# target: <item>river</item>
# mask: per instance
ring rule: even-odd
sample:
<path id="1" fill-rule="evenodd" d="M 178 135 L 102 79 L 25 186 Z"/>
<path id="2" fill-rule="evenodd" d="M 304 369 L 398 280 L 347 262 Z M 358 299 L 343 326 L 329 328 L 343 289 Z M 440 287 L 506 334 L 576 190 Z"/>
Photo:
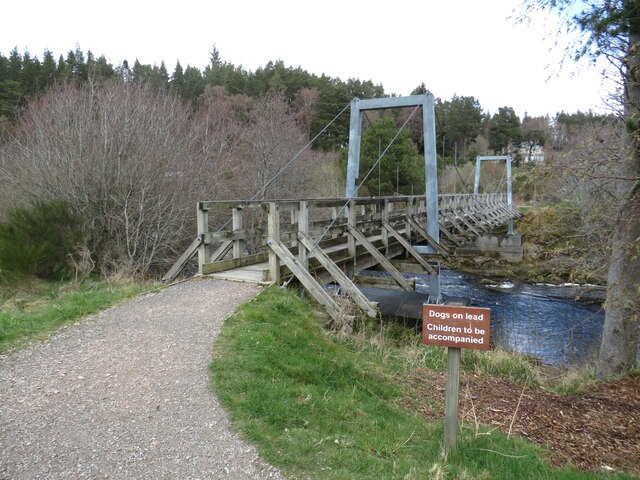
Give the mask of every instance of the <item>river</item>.
<path id="1" fill-rule="evenodd" d="M 597 351 L 602 333 L 604 318 L 604 311 L 599 302 L 578 301 L 573 298 L 565 298 L 568 289 L 573 294 L 579 289 L 546 285 L 532 285 L 514 282 L 505 282 L 499 285 L 487 286 L 481 284 L 478 278 L 471 275 L 443 269 L 441 273 L 441 292 L 445 297 L 462 297 L 470 300 L 472 306 L 491 308 L 491 336 L 493 345 L 512 351 L 516 351 L 538 358 L 545 364 L 558 365 L 570 365 L 584 362 L 593 359 Z M 416 279 L 416 291 L 426 292 L 426 279 L 418 275 Z"/>

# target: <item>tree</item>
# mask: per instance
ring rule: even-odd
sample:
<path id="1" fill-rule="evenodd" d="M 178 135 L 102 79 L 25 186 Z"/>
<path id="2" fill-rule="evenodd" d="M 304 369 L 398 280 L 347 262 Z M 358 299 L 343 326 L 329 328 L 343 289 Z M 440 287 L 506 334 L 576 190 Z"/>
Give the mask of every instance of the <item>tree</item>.
<path id="1" fill-rule="evenodd" d="M 340 111 L 349 105 L 353 97 L 349 96 L 343 84 L 329 81 L 327 84 L 320 87 L 318 105 L 315 118 L 311 123 L 311 137 L 317 134 L 331 122 Z M 348 144 L 349 134 L 349 116 L 348 112 L 338 117 L 316 142 L 314 147 L 323 150 L 330 150 L 343 147 Z"/>
<path id="2" fill-rule="evenodd" d="M 243 196 L 250 197 L 257 193 L 259 199 L 291 198 L 296 196 L 309 198 L 313 196 L 308 184 L 317 165 L 311 151 L 307 150 L 298 157 L 296 161 L 286 168 L 286 173 L 276 176 L 296 155 L 307 143 L 306 136 L 296 123 L 295 113 L 291 111 L 283 94 L 271 93 L 254 102 L 247 114 L 246 121 L 236 153 L 242 160 L 234 180 L 238 184 L 243 184 L 246 189 Z"/>
<path id="3" fill-rule="evenodd" d="M 624 148 L 611 159 L 611 170 L 616 181 L 615 197 L 617 210 L 616 223 L 611 241 L 611 251 L 607 281 L 608 285 L 604 328 L 597 365 L 598 373 L 603 376 L 629 370 L 636 366 L 639 342 L 640 306 L 640 0 L 616 0 L 577 2 L 566 0 L 530 0 L 527 6 L 531 8 L 546 8 L 558 13 L 569 30 L 578 32 L 581 40 L 572 51 L 577 59 L 583 58 L 596 59 L 603 56 L 615 68 L 623 90 L 620 99 L 621 115 L 624 126 L 623 139 Z"/>
<path id="4" fill-rule="evenodd" d="M 20 77 L 20 82 L 24 91 L 26 96 L 30 96 L 40 91 L 41 88 L 40 81 L 41 64 L 37 57 L 32 58 L 28 51 L 23 54 L 23 65 Z"/>
<path id="5" fill-rule="evenodd" d="M 489 148 L 493 150 L 496 154 L 512 154 L 520 144 L 521 140 L 521 129 L 520 120 L 513 109 L 507 106 L 498 108 L 498 113 L 493 115 L 491 118 L 489 130 Z"/>
<path id="6" fill-rule="evenodd" d="M 591 111 L 585 113 L 578 110 L 577 112 L 568 114 L 563 111 L 557 114 L 554 119 L 552 132 L 552 145 L 554 150 L 564 150 L 570 143 L 573 136 L 578 132 L 587 127 L 600 123 L 605 123 L 610 121 L 610 116 L 595 113 Z"/>
<path id="7" fill-rule="evenodd" d="M 317 88 L 302 88 L 295 96 L 292 106 L 296 114 L 296 119 L 299 126 L 309 135 L 310 133 L 311 123 L 314 117 L 319 97 L 319 92 Z"/>
<path id="8" fill-rule="evenodd" d="M 175 258 L 180 242 L 192 234 L 193 208 L 196 201 L 205 198 L 206 178 L 201 157 L 195 154 L 191 122 L 191 110 L 174 96 L 153 91 L 147 86 L 120 79 L 97 86 L 69 84 L 51 90 L 41 97 L 31 101 L 21 115 L 9 140 L 0 147 L 0 168 L 1 194 L 18 206 L 28 205 L 33 198 L 48 202 L 64 202 L 82 225 L 83 245 L 104 274 L 121 273 L 132 275 L 143 275 Z"/>
<path id="9" fill-rule="evenodd" d="M 184 89 L 185 78 L 184 77 L 184 71 L 179 61 L 177 61 L 175 69 L 170 82 L 170 87 L 173 92 L 181 96 Z"/>
<path id="10" fill-rule="evenodd" d="M 1 82 L 0 83 L 0 117 L 12 118 L 20 103 L 23 96 L 22 91 L 21 84 L 17 81 L 7 79 Z"/>
<path id="11" fill-rule="evenodd" d="M 89 71 L 90 75 L 100 80 L 105 80 L 113 78 L 116 74 L 114 69 L 112 65 L 107 61 L 105 56 L 101 55 L 94 63 L 90 72 Z"/>
<path id="12" fill-rule="evenodd" d="M 254 192 L 248 193 L 240 188 L 236 179 L 238 174 L 240 161 L 236 152 L 241 138 L 243 121 L 252 99 L 242 95 L 231 96 L 226 94 L 223 86 L 207 86 L 198 101 L 198 106 L 195 116 L 194 132 L 198 154 L 204 162 L 204 167 L 208 173 L 207 178 L 208 190 L 213 198 L 223 199 L 238 198 L 249 198 Z"/>
<path id="13" fill-rule="evenodd" d="M 201 72 L 195 67 L 188 65 L 184 72 L 184 79 L 183 88 L 180 92 L 184 100 L 189 102 L 194 105 L 204 90 L 204 83 Z"/>
<path id="14" fill-rule="evenodd" d="M 424 162 L 409 138 L 409 132 L 406 128 L 398 134 L 398 128 L 392 118 L 383 118 L 364 131 L 362 138 L 360 170 L 360 174 L 368 191 L 359 191 L 359 195 L 392 195 L 396 193 L 410 194 L 424 191 Z M 382 159 L 375 168 L 373 168 L 377 161 L 385 150 Z M 369 171 L 370 175 L 364 180 Z"/>
<path id="15" fill-rule="evenodd" d="M 54 57 L 52 53 L 48 49 L 44 51 L 42 66 L 40 73 L 40 82 L 43 89 L 50 87 L 54 83 L 56 75 L 56 65 Z"/>
<path id="16" fill-rule="evenodd" d="M 86 81 L 88 77 L 88 70 L 84 54 L 78 46 L 74 52 L 70 50 L 67 54 L 66 64 L 67 66 L 67 71 L 69 75 L 69 79 L 78 82 Z"/>
<path id="17" fill-rule="evenodd" d="M 427 93 L 428 91 L 424 82 L 423 82 L 411 92 L 411 95 L 422 95 Z"/>
<path id="18" fill-rule="evenodd" d="M 481 106 L 478 100 L 471 96 L 466 97 L 454 95 L 451 100 L 443 102 L 438 102 L 437 110 L 438 116 L 438 135 L 440 142 L 440 152 L 447 152 L 449 157 L 454 152 L 459 152 L 462 157 L 466 156 L 470 147 L 475 141 L 481 130 L 482 121 L 484 114 Z"/>
<path id="19" fill-rule="evenodd" d="M 16 47 L 11 52 L 8 61 L 8 65 L 6 78 L 10 80 L 18 81 L 19 80 L 23 65 L 22 61 L 22 57 Z"/>
<path id="20" fill-rule="evenodd" d="M 527 157 L 526 161 L 531 162 L 533 161 L 533 151 L 539 147 L 544 147 L 547 140 L 547 135 L 546 131 L 548 127 L 546 119 L 543 117 L 528 117 L 525 112 L 525 117 L 522 122 L 522 135 L 521 146 L 527 150 Z"/>

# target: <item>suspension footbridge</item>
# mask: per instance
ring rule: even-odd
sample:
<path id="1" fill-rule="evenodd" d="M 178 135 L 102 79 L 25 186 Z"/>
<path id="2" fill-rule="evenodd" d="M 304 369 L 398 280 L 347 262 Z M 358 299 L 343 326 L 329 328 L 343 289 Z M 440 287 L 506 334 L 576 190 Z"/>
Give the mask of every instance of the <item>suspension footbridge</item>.
<path id="1" fill-rule="evenodd" d="M 197 255 L 199 274 L 229 280 L 289 286 L 293 282 L 301 286 L 334 320 L 345 314 L 330 285 L 339 286 L 338 291 L 349 298 L 369 317 L 378 315 L 377 305 L 363 294 L 361 287 L 395 288 L 407 292 L 415 291 L 415 284 L 404 273 L 421 273 L 427 276 L 429 285 L 428 303 L 442 303 L 439 280 L 440 266 L 454 255 L 506 255 L 516 261 L 522 254 L 521 237 L 513 233 L 513 219 L 520 215 L 512 201 L 510 157 L 477 157 L 474 194 L 438 194 L 433 95 L 425 95 L 367 100 L 354 99 L 351 105 L 351 121 L 346 198 L 266 200 L 204 201 L 197 203 L 197 237 L 163 279 L 170 282 L 181 271 L 190 259 Z M 368 109 L 408 107 L 422 108 L 425 144 L 425 195 L 403 195 L 383 197 L 358 197 L 359 187 L 382 159 L 384 152 L 358 185 L 360 139 L 362 124 L 362 112 Z M 478 193 L 482 163 L 486 160 L 505 161 L 507 191 L 500 193 Z M 389 275 L 374 278 L 361 275 L 362 270 L 374 267 L 384 271 Z M 506 236 L 491 233 L 506 223 L 509 227 Z M 210 224 L 223 225 L 214 229 Z"/>

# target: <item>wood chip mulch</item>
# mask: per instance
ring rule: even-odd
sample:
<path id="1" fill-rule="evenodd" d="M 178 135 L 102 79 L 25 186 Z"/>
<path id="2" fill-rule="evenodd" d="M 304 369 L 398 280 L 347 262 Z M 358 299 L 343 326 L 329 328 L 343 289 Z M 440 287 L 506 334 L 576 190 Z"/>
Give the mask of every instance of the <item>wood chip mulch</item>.
<path id="1" fill-rule="evenodd" d="M 640 376 L 638 375 L 598 386 L 580 395 L 563 396 L 538 388 L 525 387 L 503 380 L 471 374 L 461 373 L 459 414 L 461 422 L 468 426 L 478 424 L 494 426 L 507 433 L 519 435 L 547 448 L 552 452 L 552 462 L 557 465 L 570 463 L 582 469 L 592 471 L 621 471 L 640 476 Z M 412 374 L 409 378 L 415 393 L 419 411 L 426 417 L 435 421 L 444 420 L 444 404 L 446 381 L 446 373 L 421 370 Z"/>

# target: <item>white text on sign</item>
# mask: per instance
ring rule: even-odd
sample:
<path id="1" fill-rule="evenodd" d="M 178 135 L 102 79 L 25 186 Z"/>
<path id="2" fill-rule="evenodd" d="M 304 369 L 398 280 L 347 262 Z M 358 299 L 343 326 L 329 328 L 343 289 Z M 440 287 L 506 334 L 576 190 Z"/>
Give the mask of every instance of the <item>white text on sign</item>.
<path id="1" fill-rule="evenodd" d="M 424 304 L 423 309 L 423 343 L 431 345 L 464 348 L 480 349 L 484 350 L 489 349 L 490 309 L 482 308 Z"/>

